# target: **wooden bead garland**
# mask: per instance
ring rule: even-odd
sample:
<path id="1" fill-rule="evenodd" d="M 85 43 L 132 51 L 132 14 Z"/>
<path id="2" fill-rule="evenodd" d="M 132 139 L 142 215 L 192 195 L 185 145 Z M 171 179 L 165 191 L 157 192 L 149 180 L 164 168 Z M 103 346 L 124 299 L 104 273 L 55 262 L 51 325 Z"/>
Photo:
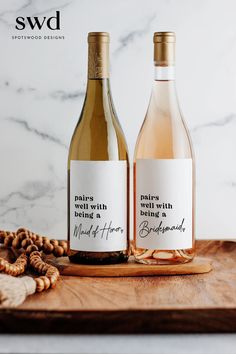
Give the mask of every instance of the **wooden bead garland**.
<path id="1" fill-rule="evenodd" d="M 25 254 L 21 254 L 16 260 L 13 264 L 11 264 L 7 261 L 2 258 L 0 258 L 0 271 L 1 271 L 9 275 L 16 276 L 17 276 L 24 273 L 26 269 L 28 260 L 26 255 Z"/>
<path id="2" fill-rule="evenodd" d="M 0 243 L 4 244 L 5 247 L 17 250 L 24 250 L 22 254 L 12 264 L 0 257 L 0 271 L 13 276 L 17 276 L 24 273 L 26 271 L 27 265 L 30 265 L 33 270 L 42 275 L 34 279 L 36 283 L 36 291 L 39 292 L 55 287 L 60 275 L 57 268 L 44 262 L 42 258 L 42 253 L 48 254 L 52 254 L 57 257 L 66 256 L 67 254 L 67 241 L 60 241 L 36 234 L 24 228 L 20 228 L 15 232 L 0 230 Z"/>
<path id="3" fill-rule="evenodd" d="M 35 251 L 30 254 L 29 258 L 30 260 L 30 264 L 33 269 L 39 273 L 46 275 L 42 277 L 42 276 L 36 279 L 37 286 L 37 291 L 40 292 L 49 288 L 50 287 L 54 288 L 59 277 L 59 272 L 57 268 L 44 262 L 41 257 L 41 253 L 37 251 Z M 37 279 L 42 279 L 40 280 L 37 281 Z"/>
<path id="4" fill-rule="evenodd" d="M 51 240 L 47 237 L 43 236 L 43 237 L 28 230 L 24 228 L 19 228 L 16 232 L 0 231 L 0 243 L 4 243 L 4 247 L 11 247 L 15 249 L 19 249 L 23 248 L 26 250 L 28 249 L 27 253 L 29 254 L 33 251 L 42 251 L 47 254 L 53 253 L 56 257 L 67 256 L 67 243 L 66 241 L 51 239 Z M 27 248 L 32 245 L 36 246 L 32 248 Z"/>

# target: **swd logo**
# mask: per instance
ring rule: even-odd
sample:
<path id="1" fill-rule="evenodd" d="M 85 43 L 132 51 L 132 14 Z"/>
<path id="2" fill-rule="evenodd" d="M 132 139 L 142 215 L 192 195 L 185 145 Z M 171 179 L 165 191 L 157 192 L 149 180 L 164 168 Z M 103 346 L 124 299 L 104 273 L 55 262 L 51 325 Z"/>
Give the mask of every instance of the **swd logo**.
<path id="1" fill-rule="evenodd" d="M 56 15 L 48 18 L 46 16 L 39 18 L 41 17 L 20 17 L 20 16 L 16 18 L 16 23 L 15 28 L 18 30 L 24 30 L 27 24 L 29 25 L 29 26 L 32 30 L 37 29 L 41 30 L 43 27 L 47 27 L 51 30 L 60 30 L 60 11 L 56 11 Z"/>

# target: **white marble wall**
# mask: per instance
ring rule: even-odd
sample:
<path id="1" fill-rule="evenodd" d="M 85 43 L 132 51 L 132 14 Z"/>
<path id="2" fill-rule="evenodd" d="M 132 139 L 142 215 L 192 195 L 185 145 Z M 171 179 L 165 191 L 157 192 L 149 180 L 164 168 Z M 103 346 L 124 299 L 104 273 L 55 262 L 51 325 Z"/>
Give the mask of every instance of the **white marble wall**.
<path id="1" fill-rule="evenodd" d="M 155 30 L 174 30 L 177 35 L 177 84 L 180 102 L 193 139 L 197 164 L 197 237 L 235 237 L 236 225 L 236 31 L 236 4 L 235 0 L 99 0 L 1 0 L 0 5 L 0 180 L 0 228 L 14 229 L 22 224 L 36 231 L 62 238 L 66 236 L 66 172 L 68 145 L 82 106 L 86 83 L 87 48 L 86 37 L 88 31 L 109 31 L 111 35 L 111 77 L 113 96 L 117 111 L 128 141 L 131 159 L 136 138 L 148 103 L 152 82 L 152 35 Z M 65 40 L 13 40 L 12 35 L 56 35 L 52 30 L 32 31 L 28 28 L 22 32 L 14 29 L 16 16 L 54 16 L 56 9 L 61 11 L 61 35 L 65 36 Z"/>

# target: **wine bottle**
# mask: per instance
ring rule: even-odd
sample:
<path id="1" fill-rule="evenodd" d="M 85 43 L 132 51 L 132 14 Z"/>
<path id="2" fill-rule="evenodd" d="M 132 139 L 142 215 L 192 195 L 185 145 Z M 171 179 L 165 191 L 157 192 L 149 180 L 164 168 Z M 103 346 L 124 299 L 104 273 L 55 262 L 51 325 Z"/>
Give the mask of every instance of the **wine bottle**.
<path id="1" fill-rule="evenodd" d="M 134 162 L 134 254 L 136 261 L 146 264 L 169 264 L 190 262 L 194 256 L 194 172 L 193 151 L 191 145 L 190 138 L 179 107 L 175 86 L 175 32 L 156 32 L 154 36 L 154 53 L 155 79 L 148 109 L 136 143 Z"/>
<path id="2" fill-rule="evenodd" d="M 129 217 L 128 213 L 129 193 L 129 165 L 127 147 L 123 133 L 115 112 L 112 99 L 109 80 L 109 34 L 105 32 L 93 32 L 88 34 L 88 73 L 87 90 L 82 112 L 74 132 L 70 145 L 68 163 L 68 225 L 69 259 L 73 262 L 79 263 L 104 264 L 124 262 L 128 257 Z"/>

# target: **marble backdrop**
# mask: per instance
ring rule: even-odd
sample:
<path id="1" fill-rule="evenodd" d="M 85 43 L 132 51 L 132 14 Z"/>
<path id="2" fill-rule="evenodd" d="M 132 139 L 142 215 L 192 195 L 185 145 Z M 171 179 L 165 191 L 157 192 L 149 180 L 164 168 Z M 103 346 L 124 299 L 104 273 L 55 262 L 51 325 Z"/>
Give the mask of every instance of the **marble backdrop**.
<path id="1" fill-rule="evenodd" d="M 236 229 L 236 52 L 236 26 L 235 22 L 236 2 L 232 0 L 119 0 L 1 0 L 0 5 L 0 172 L 0 228 L 12 229 L 24 225 L 38 232 L 62 238 L 66 238 L 66 178 L 68 145 L 82 106 L 86 87 L 87 53 L 86 35 L 90 31 L 109 31 L 111 35 L 111 80 L 113 96 L 117 112 L 128 142 L 131 160 L 133 155 L 134 144 L 147 107 L 151 89 L 153 72 L 152 59 L 153 46 L 152 37 L 154 31 L 165 30 L 175 31 L 177 35 L 177 89 L 183 113 L 190 130 L 195 150 L 197 170 L 197 209 L 196 216 L 198 237 L 235 237 Z M 40 30 L 31 30 L 28 25 L 23 31 L 15 30 L 16 16 L 54 16 L 58 9 L 61 15 L 61 31 L 51 31 L 45 27 Z M 65 36 L 60 39 L 13 39 L 12 36 L 28 36 Z"/>

